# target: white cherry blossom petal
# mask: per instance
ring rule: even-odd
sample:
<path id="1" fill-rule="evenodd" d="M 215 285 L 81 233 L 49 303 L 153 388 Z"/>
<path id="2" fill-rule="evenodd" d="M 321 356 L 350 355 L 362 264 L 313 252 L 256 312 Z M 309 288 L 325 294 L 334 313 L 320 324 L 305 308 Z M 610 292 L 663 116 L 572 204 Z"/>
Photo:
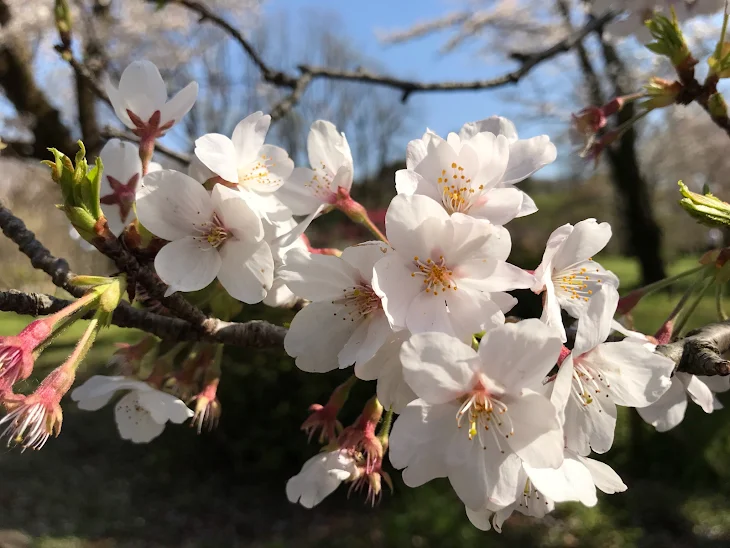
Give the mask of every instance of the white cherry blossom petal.
<path id="1" fill-rule="evenodd" d="M 211 194 L 212 204 L 224 226 L 240 241 L 251 240 L 260 241 L 264 236 L 264 230 L 261 220 L 247 204 L 243 196 L 239 191 L 233 190 L 222 185 L 215 185 Z"/>
<path id="2" fill-rule="evenodd" d="M 154 261 L 155 269 L 161 280 L 170 286 L 167 292 L 168 295 L 177 291 L 188 292 L 200 290 L 208 286 L 218 276 L 221 266 L 221 258 L 214 248 L 198 239 L 191 236 L 187 236 L 169 243 L 160 250 Z"/>
<path id="3" fill-rule="evenodd" d="M 160 110 L 161 114 L 161 118 L 160 125 L 163 126 L 169 123 L 173 124 L 179 122 L 192 108 L 197 98 L 198 92 L 198 86 L 197 82 L 191 82 L 168 101 L 164 105 Z"/>
<path id="4" fill-rule="evenodd" d="M 681 423 L 684 418 L 688 404 L 684 386 L 675 375 L 672 379 L 672 383 L 669 389 L 654 403 L 637 409 L 637 411 L 644 421 L 651 425 L 659 432 L 665 432 L 675 427 Z"/>
<path id="5" fill-rule="evenodd" d="M 138 392 L 132 391 L 121 398 L 115 407 L 115 418 L 119 433 L 122 438 L 137 443 L 147 443 L 160 435 L 164 430 L 166 424 L 155 421 L 150 414 L 140 405 Z"/>
<path id="6" fill-rule="evenodd" d="M 255 161 L 263 145 L 271 123 L 271 116 L 265 115 L 260 110 L 249 115 L 238 123 L 234 129 L 231 139 L 235 152 L 235 160 L 239 166 L 245 165 Z"/>
<path id="7" fill-rule="evenodd" d="M 406 381 L 416 394 L 430 404 L 443 404 L 456 399 L 471 389 L 475 382 L 473 366 L 477 360 L 477 354 L 471 347 L 446 334 L 433 332 L 413 335 L 402 347 L 400 356 Z"/>
<path id="8" fill-rule="evenodd" d="M 541 384 L 545 377 L 554 366 L 560 353 L 562 345 L 556 333 L 536 319 L 529 319 L 516 323 L 508 324 L 488 331 L 482 339 L 478 352 L 484 371 L 508 389 L 526 387 L 536 390 Z"/>
<path id="9" fill-rule="evenodd" d="M 153 234 L 165 240 L 175 240 L 190 236 L 198 235 L 198 228 L 209 221 L 213 213 L 213 207 L 209 194 L 199 182 L 184 174 L 169 169 L 150 173 L 145 176 L 142 185 L 138 190 L 136 200 L 137 215 L 141 223 Z"/>
<path id="10" fill-rule="evenodd" d="M 215 133 L 211 133 L 202 136 L 195 141 L 195 155 L 207 168 L 225 180 L 234 183 L 238 182 L 237 152 L 233 143 L 229 138 L 223 135 Z"/>
<path id="11" fill-rule="evenodd" d="M 217 277 L 224 289 L 234 298 L 248 304 L 254 304 L 262 301 L 271 287 L 273 282 L 274 262 L 270 247 L 265 241 L 256 242 L 237 240 L 230 240 L 221 247 L 219 255 L 220 259 L 220 265 Z"/>
<path id="12" fill-rule="evenodd" d="M 358 324 L 348 320 L 348 310 L 345 306 L 324 301 L 312 303 L 299 311 L 292 321 L 284 340 L 284 350 L 291 356 L 296 358 L 296 364 L 302 371 L 317 373 L 323 373 L 339 368 L 338 354 L 348 341 Z M 339 321 L 331 321 L 336 317 Z"/>
<path id="13" fill-rule="evenodd" d="M 156 66 L 148 60 L 133 61 L 123 72 L 119 84 L 119 94 L 125 102 L 124 108 L 130 110 L 145 122 L 158 110 L 164 105 L 167 99 L 167 93 L 166 86 Z"/>

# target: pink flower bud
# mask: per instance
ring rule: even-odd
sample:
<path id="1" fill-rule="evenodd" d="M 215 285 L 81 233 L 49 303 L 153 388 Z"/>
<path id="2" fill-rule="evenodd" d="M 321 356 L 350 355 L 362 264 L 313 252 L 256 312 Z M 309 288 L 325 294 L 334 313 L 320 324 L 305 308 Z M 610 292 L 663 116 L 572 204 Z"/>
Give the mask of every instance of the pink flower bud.
<path id="1" fill-rule="evenodd" d="M 217 427 L 222 411 L 220 402 L 217 397 L 217 390 L 220 378 L 215 378 L 204 387 L 201 393 L 193 398 L 196 404 L 193 418 L 191 422 L 191 427 L 197 426 L 197 431 L 199 435 L 204 427 L 209 432 Z"/>
<path id="2" fill-rule="evenodd" d="M 60 401 L 72 385 L 75 377 L 75 369 L 68 362 L 54 370 L 44 379 L 33 393 L 27 396 L 15 394 L 6 394 L 2 400 L 9 413 L 0 422 L 0 426 L 5 424 L 5 429 L 0 434 L 0 438 L 6 437 L 8 446 L 17 445 L 21 446 L 23 451 L 29 448 L 36 450 L 41 449 L 51 435 L 57 437 L 61 430 L 63 416 Z"/>
<path id="3" fill-rule="evenodd" d="M 382 405 L 378 402 L 377 398 L 373 397 L 366 404 L 363 411 L 354 424 L 344 429 L 338 440 L 340 448 L 361 452 L 365 458 L 365 467 L 368 472 L 372 471 L 377 462 L 382 459 L 384 452 L 382 441 L 376 435 L 375 431 L 382 415 L 383 409 Z"/>
<path id="4" fill-rule="evenodd" d="M 305 420 L 301 427 L 308 435 L 308 439 L 310 442 L 312 437 L 319 429 L 320 433 L 318 439 L 319 443 L 332 442 L 336 440 L 341 433 L 343 429 L 342 425 L 337 418 L 339 412 L 348 399 L 350 390 L 356 381 L 356 377 L 352 376 L 333 391 L 326 405 L 313 404 L 308 408 L 312 414 Z"/>
<path id="5" fill-rule="evenodd" d="M 33 351 L 40 344 L 52 333 L 51 323 L 45 318 L 31 323 L 16 336 L 0 337 L 0 395 L 8 393 L 16 382 L 27 379 L 33 371 L 34 363 Z"/>

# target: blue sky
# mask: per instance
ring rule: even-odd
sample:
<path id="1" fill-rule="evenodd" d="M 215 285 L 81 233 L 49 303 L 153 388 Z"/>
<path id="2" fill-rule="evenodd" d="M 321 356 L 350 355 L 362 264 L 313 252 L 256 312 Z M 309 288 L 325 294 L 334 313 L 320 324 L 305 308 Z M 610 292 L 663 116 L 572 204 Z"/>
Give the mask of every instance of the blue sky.
<path id="1" fill-rule="evenodd" d="M 358 1 L 336 0 L 269 0 L 265 5 L 265 11 L 272 13 L 283 11 L 315 9 L 324 13 L 336 13 L 342 25 L 340 34 L 351 38 L 353 46 L 380 63 L 390 73 L 402 78 L 425 81 L 464 80 L 488 78 L 499 75 L 515 67 L 511 62 L 497 63 L 486 63 L 467 50 L 459 50 L 446 56 L 439 54 L 439 48 L 444 41 L 441 37 L 433 36 L 400 45 L 384 45 L 379 42 L 375 30 L 392 30 L 405 28 L 419 21 L 437 16 L 459 8 L 459 3 L 447 0 L 372 0 Z M 509 116 L 515 112 L 499 97 L 500 93 L 494 90 L 481 91 L 425 93 L 412 96 L 417 102 L 415 126 L 428 127 L 441 134 L 457 129 L 465 122 L 487 117 L 494 114 Z M 528 137 L 542 132 L 526 128 L 523 133 Z"/>

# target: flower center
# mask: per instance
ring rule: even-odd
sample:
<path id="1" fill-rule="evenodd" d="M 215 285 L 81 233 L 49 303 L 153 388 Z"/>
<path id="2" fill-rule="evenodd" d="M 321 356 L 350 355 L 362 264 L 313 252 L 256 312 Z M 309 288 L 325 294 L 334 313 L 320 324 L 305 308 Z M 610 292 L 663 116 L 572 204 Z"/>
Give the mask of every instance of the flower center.
<path id="1" fill-rule="evenodd" d="M 342 319 L 354 321 L 359 318 L 367 316 L 377 310 L 382 309 L 382 303 L 380 297 L 377 295 L 369 284 L 363 282 L 359 285 L 343 289 L 343 297 L 332 302 L 334 303 L 343 304 L 347 307 L 347 314 L 342 314 Z"/>
<path id="2" fill-rule="evenodd" d="M 277 179 L 272 179 L 270 171 L 276 164 L 271 156 L 261 154 L 256 161 L 248 165 L 238 169 L 238 183 L 249 189 L 250 184 L 254 184 L 268 186 L 278 186 L 280 181 Z"/>
<path id="3" fill-rule="evenodd" d="M 426 293 L 433 293 L 435 296 L 439 294 L 439 291 L 443 292 L 447 289 L 457 290 L 457 286 L 453 276 L 453 272 L 445 263 L 444 257 L 440 256 L 438 261 L 434 261 L 429 258 L 424 262 L 418 256 L 414 256 L 413 260 L 417 270 L 411 273 L 411 277 L 422 277 Z"/>
<path id="4" fill-rule="evenodd" d="M 561 291 L 567 298 L 588 302 L 593 294 L 598 291 L 603 283 L 604 272 L 600 268 L 596 268 L 591 265 L 583 266 L 587 263 L 579 263 L 553 274 L 552 281 L 557 290 Z M 588 259 L 590 263 L 594 259 Z"/>
<path id="5" fill-rule="evenodd" d="M 456 416 L 457 426 L 462 428 L 462 422 L 466 416 L 469 425 L 468 434 L 469 440 L 477 439 L 484 449 L 486 450 L 488 438 L 492 437 L 501 453 L 505 452 L 502 446 L 503 441 L 514 435 L 514 428 L 508 412 L 508 407 L 504 402 L 492 397 L 485 390 L 479 390 L 466 397 Z"/>
<path id="6" fill-rule="evenodd" d="M 528 478 L 525 483 L 523 491 L 520 498 L 518 498 L 518 506 L 523 509 L 522 512 L 526 515 L 541 515 L 534 512 L 544 513 L 546 509 L 539 507 L 543 505 L 548 506 L 549 502 L 535 487 Z"/>
<path id="7" fill-rule="evenodd" d="M 217 249 L 223 245 L 228 240 L 231 235 L 230 231 L 224 226 L 217 214 L 214 214 L 212 218 L 209 222 L 204 224 L 201 230 L 202 234 L 200 238 L 208 243 L 212 247 Z"/>
<path id="8" fill-rule="evenodd" d="M 467 177 L 464 167 L 454 162 L 450 165 L 450 169 L 442 169 L 441 176 L 437 178 L 437 183 L 442 195 L 442 201 L 449 214 L 457 212 L 466 213 L 476 202 L 476 191 L 471 185 L 471 178 Z M 479 185 L 478 190 L 483 190 L 485 186 Z"/>
<path id="9" fill-rule="evenodd" d="M 610 397 L 608 392 L 611 386 L 607 379 L 601 373 L 582 361 L 579 357 L 574 363 L 572 390 L 572 395 L 578 402 L 581 408 L 584 408 L 591 404 L 603 392 L 606 398 Z M 597 411 L 602 412 L 600 404 Z"/>

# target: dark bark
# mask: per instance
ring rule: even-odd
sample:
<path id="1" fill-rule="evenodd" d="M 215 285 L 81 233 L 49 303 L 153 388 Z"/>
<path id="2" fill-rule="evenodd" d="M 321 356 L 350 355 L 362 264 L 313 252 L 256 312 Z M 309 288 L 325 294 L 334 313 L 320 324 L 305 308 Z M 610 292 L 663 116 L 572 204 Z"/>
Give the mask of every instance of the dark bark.
<path id="1" fill-rule="evenodd" d="M 616 188 L 621 217 L 626 225 L 625 245 L 629 252 L 639 260 L 643 283 L 647 284 L 667 277 L 661 253 L 662 233 L 653 213 L 652 199 L 648 183 L 641 173 L 636 151 L 636 131 L 632 126 L 623 135 L 616 145 L 607 149 L 606 156 L 611 170 L 612 180 Z M 614 86 L 616 96 L 626 95 L 628 91 L 622 81 L 627 72 L 614 47 L 601 36 L 602 51 L 609 76 Z M 629 103 L 619 112 L 617 125 L 621 125 L 635 115 L 634 103 Z"/>
<path id="2" fill-rule="evenodd" d="M 9 40 L 0 49 L 0 85 L 18 113 L 29 115 L 35 120 L 32 129 L 35 139 L 28 151 L 29 155 L 41 159 L 48 159 L 50 155 L 46 148 L 55 147 L 71 157 L 75 154 L 76 146 L 70 130 L 63 123 L 60 112 L 49 102 L 45 94 L 38 86 L 33 73 L 30 55 L 25 45 L 17 40 Z M 0 0 L 0 26 L 8 24 L 11 18 L 11 13 L 6 3 Z"/>

